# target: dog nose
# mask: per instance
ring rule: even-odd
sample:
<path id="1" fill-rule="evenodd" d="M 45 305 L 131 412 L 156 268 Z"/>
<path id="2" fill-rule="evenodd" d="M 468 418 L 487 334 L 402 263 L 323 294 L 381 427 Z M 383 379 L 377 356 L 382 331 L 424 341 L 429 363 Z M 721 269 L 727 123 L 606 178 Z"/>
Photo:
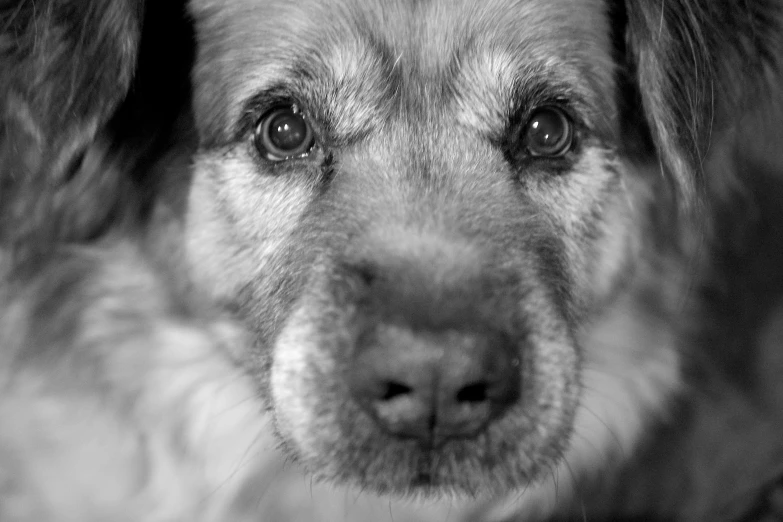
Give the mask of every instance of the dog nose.
<path id="1" fill-rule="evenodd" d="M 519 361 L 509 340 L 504 335 L 454 331 L 436 332 L 416 332 L 404 326 L 377 325 L 374 331 L 360 339 L 349 369 L 349 383 L 354 400 L 387 432 L 399 437 L 416 439 L 425 445 L 436 446 L 446 439 L 473 437 L 482 431 L 491 420 L 498 417 L 518 399 L 520 385 Z"/>

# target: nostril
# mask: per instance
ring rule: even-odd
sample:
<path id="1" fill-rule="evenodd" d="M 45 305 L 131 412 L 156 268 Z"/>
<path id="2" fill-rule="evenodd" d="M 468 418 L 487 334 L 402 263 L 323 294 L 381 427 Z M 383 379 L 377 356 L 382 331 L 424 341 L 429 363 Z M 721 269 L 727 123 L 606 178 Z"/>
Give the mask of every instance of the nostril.
<path id="1" fill-rule="evenodd" d="M 355 267 L 355 273 L 366 286 L 372 286 L 376 279 L 376 271 L 371 265 L 367 264 L 362 264 Z"/>
<path id="2" fill-rule="evenodd" d="M 384 394 L 380 398 L 381 401 L 390 401 L 397 398 L 401 396 L 409 395 L 413 393 L 413 390 L 410 386 L 397 382 L 390 381 L 386 383 Z"/>
<path id="3" fill-rule="evenodd" d="M 483 382 L 478 382 L 467 385 L 459 389 L 456 395 L 456 401 L 460 403 L 477 403 L 486 401 L 488 399 L 487 392 L 487 384 Z"/>
<path id="4" fill-rule="evenodd" d="M 372 262 L 365 260 L 345 260 L 342 264 L 342 269 L 344 274 L 350 281 L 355 282 L 358 286 L 362 286 L 366 288 L 372 287 L 378 278 L 378 269 Z"/>

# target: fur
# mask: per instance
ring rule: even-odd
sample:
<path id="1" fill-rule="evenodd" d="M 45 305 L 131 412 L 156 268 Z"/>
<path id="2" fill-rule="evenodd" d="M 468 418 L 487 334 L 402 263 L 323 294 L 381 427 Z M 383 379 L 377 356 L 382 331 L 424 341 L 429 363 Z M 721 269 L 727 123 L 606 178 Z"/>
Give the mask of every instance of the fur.
<path id="1" fill-rule="evenodd" d="M 563 520 L 572 519 L 750 520 L 783 513 L 776 501 L 783 483 L 783 390 L 779 387 L 783 249 L 775 237 L 782 178 L 780 60 L 783 47 L 783 5 L 776 1 L 509 1 L 196 1 L 169 3 L 44 1 L 0 3 L 0 384 L 0 521 L 127 520 Z M 360 362 L 379 348 L 389 354 L 389 368 L 420 350 L 484 341 L 510 347 L 519 395 L 504 413 L 472 436 L 446 439 L 432 447 L 389 433 L 352 390 Z M 257 124 L 271 108 L 292 103 L 302 108 L 317 140 L 307 155 L 282 161 L 265 158 L 254 145 Z M 520 153 L 519 136 L 535 108 L 555 106 L 573 122 L 574 146 L 556 158 Z"/>

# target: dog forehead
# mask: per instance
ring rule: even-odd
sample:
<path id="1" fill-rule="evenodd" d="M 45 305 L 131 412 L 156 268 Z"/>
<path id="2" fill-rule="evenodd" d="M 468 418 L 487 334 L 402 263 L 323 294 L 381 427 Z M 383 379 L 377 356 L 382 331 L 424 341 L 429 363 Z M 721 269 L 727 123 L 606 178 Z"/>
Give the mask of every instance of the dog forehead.
<path id="1" fill-rule="evenodd" d="M 577 32 L 594 25 L 608 8 L 604 0 L 486 0 L 479 2 L 472 0 L 302 0 L 295 2 L 283 0 L 190 0 L 189 7 L 199 21 L 210 20 L 223 24 L 229 23 L 234 34 L 243 34 L 251 39 L 294 29 L 326 29 L 330 26 L 342 26 L 349 20 L 372 24 L 376 23 L 373 28 L 383 32 L 409 36 L 422 29 L 428 29 L 426 36 L 453 34 L 454 29 L 470 26 L 493 33 L 506 30 L 536 33 L 546 33 L 558 28 L 568 28 Z M 299 35 L 306 32 L 293 30 Z"/>
<path id="2" fill-rule="evenodd" d="M 487 90 L 493 88 L 492 80 L 513 76 L 527 63 L 536 65 L 537 70 L 561 72 L 563 76 L 598 79 L 602 84 L 597 90 L 604 94 L 610 85 L 612 63 L 606 5 L 603 0 L 418 0 L 306 0 L 295 2 L 279 0 L 191 0 L 190 8 L 196 22 L 200 56 L 195 71 L 197 111 L 212 131 L 228 135 L 242 108 L 242 101 L 277 83 L 283 83 L 293 67 L 305 63 L 318 63 L 317 73 L 309 72 L 311 77 L 324 73 L 335 79 L 336 86 L 345 78 L 362 79 L 367 87 L 388 81 L 390 68 L 412 71 L 407 77 L 418 78 L 426 83 L 454 65 L 455 58 L 475 70 L 462 75 L 481 79 L 476 85 Z M 376 88 L 374 94 L 381 96 L 383 89 Z"/>

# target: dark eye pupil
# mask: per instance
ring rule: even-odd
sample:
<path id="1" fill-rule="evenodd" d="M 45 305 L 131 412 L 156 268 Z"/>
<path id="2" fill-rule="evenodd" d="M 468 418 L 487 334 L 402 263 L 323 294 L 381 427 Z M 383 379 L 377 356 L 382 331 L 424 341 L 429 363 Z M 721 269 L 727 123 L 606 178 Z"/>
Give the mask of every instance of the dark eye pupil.
<path id="1" fill-rule="evenodd" d="M 570 123 L 564 114 L 554 109 L 542 109 L 535 113 L 528 123 L 526 140 L 529 151 L 536 155 L 558 155 L 567 151 L 571 141 L 571 134 Z"/>
<path id="2" fill-rule="evenodd" d="M 308 137 L 308 128 L 306 123 L 302 116 L 290 110 L 285 110 L 276 115 L 271 119 L 269 127 L 269 139 L 272 145 L 281 151 L 294 151 L 301 147 Z"/>

